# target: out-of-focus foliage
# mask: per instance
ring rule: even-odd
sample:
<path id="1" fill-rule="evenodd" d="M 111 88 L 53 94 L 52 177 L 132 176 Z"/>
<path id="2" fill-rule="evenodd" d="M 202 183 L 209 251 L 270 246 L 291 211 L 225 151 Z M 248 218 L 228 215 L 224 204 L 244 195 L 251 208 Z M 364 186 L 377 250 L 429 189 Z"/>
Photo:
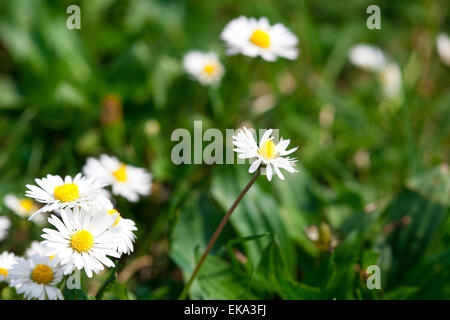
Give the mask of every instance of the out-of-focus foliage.
<path id="1" fill-rule="evenodd" d="M 450 69 L 439 60 L 434 40 L 440 31 L 449 32 L 448 1 L 375 1 L 381 8 L 382 30 L 366 29 L 366 8 L 374 1 L 234 0 L 217 1 L 97 0 L 74 1 L 32 0 L 0 0 L 0 198 L 9 192 L 24 194 L 24 185 L 46 174 L 77 174 L 88 156 L 110 153 L 133 165 L 145 167 L 155 175 L 153 194 L 136 205 L 120 203 L 123 215 L 135 219 L 138 229 L 135 253 L 119 262 L 117 277 L 105 290 L 105 299 L 176 299 L 218 223 L 250 178 L 243 165 L 174 165 L 170 159 L 172 130 L 180 127 L 193 131 L 193 120 L 203 120 L 203 128 L 236 128 L 244 124 L 256 128 L 277 128 L 298 147 L 299 172 L 283 181 L 260 178 L 237 208 L 189 293 L 194 299 L 411 299 L 450 298 L 450 229 L 449 212 L 450 178 L 448 163 L 450 152 Z M 226 23 L 239 15 L 268 17 L 271 23 L 282 22 L 299 37 L 300 56 L 296 61 L 281 60 L 271 63 L 242 56 L 227 57 L 219 36 Z M 405 93 L 401 102 L 384 99 L 377 77 L 350 65 L 347 58 L 348 49 L 360 41 L 377 45 L 401 67 Z M 191 49 L 212 50 L 219 54 L 227 72 L 218 91 L 204 89 L 184 74 L 181 61 L 184 53 Z M 0 212 L 13 220 L 9 238 L 0 243 L 0 249 L 22 254 L 32 240 L 40 238 L 40 228 L 12 214 L 1 203 Z M 81 7 L 81 30 L 66 29 L 66 8 L 73 3 Z M 377 264 L 381 269 L 381 290 L 366 289 L 367 266 Z M 307 237 L 306 229 L 313 225 L 320 226 L 322 241 L 329 246 L 334 238 L 335 250 L 325 250 Z M 97 277 L 87 292 L 70 292 L 73 299 L 89 299 L 108 276 L 107 272 Z M 213 105 L 217 98 L 223 102 L 224 115 L 214 114 Z M 14 290 L 4 288 L 2 298 L 16 298 Z"/>

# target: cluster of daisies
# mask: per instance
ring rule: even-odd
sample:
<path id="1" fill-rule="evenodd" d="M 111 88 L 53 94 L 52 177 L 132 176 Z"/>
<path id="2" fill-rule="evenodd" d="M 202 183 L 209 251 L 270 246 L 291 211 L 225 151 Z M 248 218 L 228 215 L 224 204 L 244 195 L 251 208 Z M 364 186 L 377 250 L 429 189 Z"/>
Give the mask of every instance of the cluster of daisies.
<path id="1" fill-rule="evenodd" d="M 227 55 L 242 54 L 253 58 L 260 57 L 267 61 L 275 61 L 279 57 L 286 58 L 292 60 L 296 59 L 298 55 L 298 50 L 296 47 L 298 43 L 297 37 L 283 25 L 279 23 L 271 26 L 268 20 L 265 16 L 258 19 L 241 16 L 231 21 L 230 21 L 221 33 L 221 39 L 227 43 Z M 217 86 L 220 82 L 224 74 L 225 70 L 216 53 L 210 52 L 207 53 L 195 50 L 187 53 L 184 57 L 183 64 L 186 71 L 193 79 L 204 85 L 210 85 Z"/>
<path id="2" fill-rule="evenodd" d="M 19 198 L 10 194 L 5 196 L 4 203 L 13 212 L 41 226 L 48 222 L 52 227 L 44 228 L 41 236 L 44 240 L 40 242 L 34 241 L 22 258 L 10 252 L 0 253 L 0 282 L 5 282 L 15 289 L 27 299 L 63 299 L 63 295 L 57 286 L 65 276 L 72 274 L 75 270 L 82 271 L 90 278 L 106 268 L 115 266 L 114 259 L 133 252 L 134 248 L 136 226 L 133 220 L 122 217 L 119 211 L 114 207 L 112 195 L 121 196 L 132 202 L 138 201 L 140 196 L 150 195 L 153 176 L 143 169 L 122 163 L 117 158 L 101 154 L 99 159 L 89 158 L 82 171 L 74 177 L 62 177 L 50 174 L 41 179 L 35 179 L 36 185 L 27 185 L 26 198 Z M 11 223 L 5 216 L 0 216 L 0 240 L 5 238 Z"/>
<path id="3" fill-rule="evenodd" d="M 248 18 L 244 16 L 240 16 L 227 24 L 221 34 L 221 39 L 227 43 L 227 55 L 242 54 L 253 58 L 260 57 L 266 61 L 276 61 L 278 57 L 294 60 L 298 57 L 298 38 L 281 23 L 271 25 L 266 17 L 256 18 Z M 296 171 L 294 167 L 296 160 L 285 156 L 294 152 L 297 148 L 286 150 L 291 141 L 282 139 L 275 145 L 272 129 L 266 131 L 261 138 L 258 146 L 252 132 L 244 127 L 233 136 L 234 151 L 238 153 L 238 157 L 242 159 L 249 159 L 251 163 L 249 172 L 253 174 L 260 166 L 270 182 L 274 173 L 281 179 L 285 179 L 280 168 L 292 173 Z M 211 52 L 191 51 L 184 56 L 183 66 L 188 74 L 202 85 L 208 85 L 217 86 L 223 77 L 225 70 L 217 55 Z"/>

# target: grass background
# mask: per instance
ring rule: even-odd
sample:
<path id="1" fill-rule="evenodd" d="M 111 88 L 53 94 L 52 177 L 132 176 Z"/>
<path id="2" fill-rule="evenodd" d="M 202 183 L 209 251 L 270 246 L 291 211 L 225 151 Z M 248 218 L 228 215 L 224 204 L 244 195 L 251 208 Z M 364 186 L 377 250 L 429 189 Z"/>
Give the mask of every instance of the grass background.
<path id="1" fill-rule="evenodd" d="M 104 298 L 137 299 L 176 299 L 208 240 L 223 215 L 250 177 L 243 165 L 173 165 L 170 159 L 172 130 L 180 127 L 193 131 L 193 120 L 202 120 L 205 128 L 237 128 L 243 124 L 256 128 L 280 128 L 280 135 L 291 139 L 291 145 L 298 145 L 299 173 L 287 177 L 286 181 L 259 179 L 236 210 L 189 294 L 193 299 L 413 299 L 450 298 L 450 243 L 449 198 L 450 110 L 449 69 L 438 59 L 435 42 L 437 33 L 449 30 L 448 1 L 350 1 L 252 0 L 200 1 L 92 0 L 86 1 L 0 0 L 0 198 L 9 192 L 24 194 L 24 185 L 47 174 L 74 175 L 80 171 L 87 157 L 107 153 L 153 172 L 155 181 L 152 195 L 134 206 L 119 198 L 118 206 L 123 215 L 136 220 L 139 230 L 134 254 L 119 261 L 118 278 L 108 286 Z M 299 37 L 300 56 L 296 61 L 281 60 L 271 63 L 242 56 L 227 57 L 219 35 L 227 22 L 240 15 L 268 17 L 271 23 L 282 22 Z M 396 101 L 384 99 L 377 76 L 351 66 L 347 58 L 348 48 L 361 41 L 377 45 L 402 68 L 404 96 Z M 182 68 L 182 56 L 190 49 L 212 50 L 218 53 L 227 70 L 219 90 L 209 90 L 188 79 Z M 1 204 L 1 213 L 14 220 L 9 238 L 0 243 L 0 249 L 22 254 L 31 241 L 40 237 L 41 229 L 13 215 Z M 330 253 L 306 238 L 305 228 L 325 222 L 331 230 L 323 229 L 321 240 L 328 244 L 332 232 L 339 245 Z M 363 270 L 373 263 L 381 267 L 382 290 L 367 290 Z M 382 30 L 366 29 L 366 8 L 373 3 L 381 6 Z M 71 3 L 81 6 L 81 31 L 66 29 L 66 9 Z M 106 272 L 85 283 L 86 297 L 80 291 L 71 298 L 91 298 L 107 276 Z M 16 298 L 14 291 L 5 287 L 1 298 Z M 216 114 L 213 109 L 222 103 L 224 114 Z"/>

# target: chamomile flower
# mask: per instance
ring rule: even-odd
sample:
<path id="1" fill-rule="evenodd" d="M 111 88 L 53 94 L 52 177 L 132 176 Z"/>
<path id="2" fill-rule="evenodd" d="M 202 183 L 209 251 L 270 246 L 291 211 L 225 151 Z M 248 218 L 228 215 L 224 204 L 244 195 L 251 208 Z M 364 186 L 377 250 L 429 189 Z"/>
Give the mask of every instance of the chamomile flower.
<path id="1" fill-rule="evenodd" d="M 48 174 L 46 178 L 34 179 L 38 186 L 32 185 L 27 185 L 26 196 L 37 200 L 37 201 L 45 204 L 43 207 L 31 215 L 30 219 L 42 212 L 49 212 L 60 209 L 68 208 L 81 207 L 87 209 L 92 206 L 98 206 L 103 205 L 105 201 L 109 201 L 101 195 L 103 184 L 94 178 L 85 178 L 79 173 L 74 178 L 67 176 L 63 179 L 62 177 Z"/>
<path id="2" fill-rule="evenodd" d="M 364 69 L 372 71 L 379 71 L 383 69 L 387 64 L 385 56 L 382 50 L 377 47 L 365 44 L 359 44 L 352 47 L 349 52 L 349 58 L 352 64 Z"/>
<path id="3" fill-rule="evenodd" d="M 0 216 L 0 241 L 4 239 L 7 236 L 9 228 L 10 228 L 11 224 L 10 220 L 6 217 L 2 216 Z"/>
<path id="4" fill-rule="evenodd" d="M 242 159 L 254 159 L 249 169 L 250 174 L 254 172 L 259 168 L 261 164 L 265 165 L 267 179 L 271 181 L 274 170 L 280 179 L 284 180 L 284 177 L 280 170 L 280 167 L 291 173 L 298 172 L 294 167 L 296 160 L 295 158 L 284 157 L 297 150 L 297 147 L 287 150 L 290 140 L 284 140 L 281 138 L 278 144 L 274 144 L 272 135 L 272 129 L 265 131 L 258 146 L 251 132 L 245 127 L 233 136 L 233 144 L 237 147 L 233 150 L 238 153 L 238 157 Z"/>
<path id="5" fill-rule="evenodd" d="M 12 253 L 6 251 L 1 254 L 0 255 L 0 282 L 4 281 L 9 282 L 10 279 L 9 274 L 10 271 L 13 266 L 17 261 L 17 257 Z"/>
<path id="6" fill-rule="evenodd" d="M 221 39 L 226 42 L 228 47 L 227 54 L 232 55 L 240 53 L 247 56 L 254 57 L 260 56 L 267 61 L 274 61 L 281 57 L 293 60 L 297 58 L 298 54 L 298 50 L 296 47 L 298 43 L 297 37 L 283 25 L 280 23 L 271 26 L 267 18 L 263 17 L 258 19 L 254 18 L 248 18 L 243 15 L 229 22 L 222 32 Z"/>
<path id="7" fill-rule="evenodd" d="M 119 258 L 120 254 L 117 250 L 118 244 L 118 240 L 115 233 L 109 231 L 119 217 L 117 213 L 105 214 L 104 209 L 98 210 L 92 208 L 88 211 L 78 207 L 72 209 L 68 208 L 60 210 L 61 220 L 56 215 L 52 215 L 47 221 L 57 229 L 44 228 L 42 245 L 47 248 L 46 255 L 55 257 L 60 263 L 63 269 L 65 275 L 72 273 L 74 269 L 83 270 L 83 268 L 90 279 L 94 273 L 97 273 L 104 269 L 104 266 L 110 267 L 114 267 L 114 262 L 109 259 L 108 256 Z"/>
<path id="8" fill-rule="evenodd" d="M 220 81 L 223 76 L 224 72 L 224 67 L 220 62 L 216 54 L 212 53 L 206 53 L 198 51 L 191 51 L 186 54 L 183 59 L 183 65 L 186 71 L 193 79 L 197 80 L 200 84 L 205 85 L 217 85 Z"/>
<path id="9" fill-rule="evenodd" d="M 437 51 L 440 57 L 444 64 L 450 66 L 450 38 L 447 34 L 443 33 L 440 33 L 437 38 Z"/>
<path id="10" fill-rule="evenodd" d="M 40 209 L 38 205 L 34 200 L 25 198 L 19 198 L 12 194 L 7 194 L 4 199 L 4 203 L 8 208 L 19 216 L 23 218 L 27 218 Z M 38 224 L 45 224 L 45 219 L 43 216 L 39 215 L 32 220 Z"/>
<path id="11" fill-rule="evenodd" d="M 152 179 L 152 175 L 147 172 L 143 169 L 122 163 L 117 158 L 102 154 L 99 159 L 92 158 L 88 158 L 86 164 L 83 168 L 83 173 L 89 177 L 94 177 L 106 184 L 111 185 L 113 194 L 122 196 L 132 202 L 137 202 L 140 195 L 149 195 L 151 191 Z"/>
<path id="12" fill-rule="evenodd" d="M 15 288 L 18 294 L 23 294 L 28 300 L 35 299 L 44 300 L 46 299 L 51 300 L 64 299 L 62 293 L 56 286 L 61 280 L 63 275 L 63 272 L 56 262 L 51 260 L 48 256 L 35 254 L 26 259 L 24 258 L 19 258 L 11 270 L 10 275 L 10 286 Z"/>
<path id="13" fill-rule="evenodd" d="M 110 215 L 117 214 L 118 216 L 116 221 L 110 229 L 111 233 L 115 235 L 117 242 L 117 249 L 120 254 L 130 254 L 133 250 L 133 244 L 136 238 L 134 233 L 137 229 L 135 222 L 133 220 L 122 217 L 120 213 L 115 209 L 111 203 L 110 205 L 106 207 L 106 213 Z"/>

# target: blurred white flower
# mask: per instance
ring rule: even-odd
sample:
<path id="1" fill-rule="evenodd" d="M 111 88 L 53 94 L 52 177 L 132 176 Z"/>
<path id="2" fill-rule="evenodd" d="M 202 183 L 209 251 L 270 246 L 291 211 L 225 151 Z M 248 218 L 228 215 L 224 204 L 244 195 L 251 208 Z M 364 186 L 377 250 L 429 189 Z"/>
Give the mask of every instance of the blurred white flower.
<path id="1" fill-rule="evenodd" d="M 17 262 L 10 271 L 10 285 L 15 288 L 18 294 L 23 294 L 28 300 L 35 299 L 44 300 L 46 299 L 51 300 L 64 299 L 60 289 L 55 286 L 61 281 L 63 274 L 61 267 L 56 262 L 51 260 L 48 256 L 35 254 L 28 258 L 18 258 Z"/>
<path id="2" fill-rule="evenodd" d="M 254 159 L 249 169 L 250 174 L 254 172 L 260 167 L 261 163 L 265 165 L 267 178 L 269 181 L 272 179 L 273 169 L 280 179 L 284 180 L 284 177 L 280 170 L 280 167 L 291 173 L 298 172 L 294 168 L 295 162 L 298 161 L 294 158 L 284 157 L 297 150 L 297 147 L 287 150 L 286 150 L 291 140 L 284 140 L 281 138 L 279 143 L 275 145 L 272 135 L 272 129 L 265 131 L 258 146 L 251 132 L 245 127 L 233 136 L 233 144 L 237 147 L 233 150 L 239 153 L 238 157 L 242 159 Z"/>
<path id="3" fill-rule="evenodd" d="M 224 74 L 224 67 L 220 62 L 216 54 L 212 53 L 206 53 L 198 51 L 190 51 L 184 56 L 183 61 L 183 65 L 186 71 L 193 79 L 197 80 L 200 84 L 205 85 L 217 85 L 221 80 Z"/>
<path id="4" fill-rule="evenodd" d="M 364 69 L 372 71 L 379 71 L 385 67 L 387 63 L 385 56 L 382 50 L 377 47 L 365 44 L 359 44 L 352 47 L 349 52 L 349 58 L 352 64 Z"/>
<path id="5" fill-rule="evenodd" d="M 144 169 L 121 163 L 117 158 L 103 154 L 98 159 L 92 158 L 88 158 L 86 164 L 83 168 L 83 172 L 86 176 L 98 179 L 104 184 L 111 185 L 113 194 L 122 196 L 132 202 L 137 202 L 139 199 L 139 195 L 149 195 L 151 191 L 152 179 L 152 175 L 144 170 Z"/>
<path id="6" fill-rule="evenodd" d="M 254 18 L 248 18 L 243 15 L 229 22 L 222 32 L 221 39 L 225 41 L 228 47 L 227 54 L 232 55 L 240 53 L 247 56 L 254 57 L 260 56 L 267 61 L 275 61 L 278 57 L 282 57 L 293 60 L 297 58 L 298 54 L 298 50 L 296 47 L 298 43 L 297 37 L 282 24 L 278 23 L 272 26 L 266 17 L 262 17 L 258 19 Z"/>
<path id="7" fill-rule="evenodd" d="M 17 258 L 13 253 L 7 252 L 6 251 L 1 253 L 0 256 L 0 282 L 4 281 L 7 282 L 10 280 L 9 273 L 12 267 L 16 262 Z"/>
<path id="8" fill-rule="evenodd" d="M 400 96 L 402 92 L 402 73 L 398 64 L 394 63 L 389 63 L 382 69 L 379 75 L 380 80 L 383 86 L 383 91 L 386 97 L 390 98 L 394 98 Z"/>
<path id="9" fill-rule="evenodd" d="M 319 239 L 319 231 L 317 227 L 318 226 L 313 225 L 308 227 L 307 227 L 305 232 L 308 238 L 309 239 L 314 242 L 318 241 Z"/>
<path id="10" fill-rule="evenodd" d="M 48 174 L 46 178 L 34 179 L 38 186 L 32 185 L 27 185 L 26 196 L 36 199 L 38 202 L 45 203 L 43 207 L 32 214 L 29 219 L 31 219 L 38 214 L 42 212 L 50 212 L 54 210 L 68 208 L 80 207 L 87 209 L 92 206 L 98 206 L 109 200 L 101 196 L 101 191 L 103 186 L 100 182 L 93 178 L 85 178 L 79 173 L 73 178 L 67 175 L 64 180 L 60 176 Z"/>
<path id="11" fill-rule="evenodd" d="M 327 223 L 321 222 L 319 226 L 313 225 L 306 228 L 305 231 L 307 238 L 311 240 L 316 247 L 318 249 L 322 251 L 329 251 L 334 249 L 337 245 L 337 240 L 330 227 Z"/>
<path id="12" fill-rule="evenodd" d="M 7 236 L 9 228 L 10 228 L 11 224 L 10 220 L 6 217 L 2 216 L 0 216 L 0 241 L 2 240 Z"/>
<path id="13" fill-rule="evenodd" d="M 28 249 L 26 250 L 25 255 L 26 257 L 30 257 L 34 255 L 45 256 L 47 255 L 45 254 L 47 250 L 41 243 L 37 241 L 33 241 Z"/>
<path id="14" fill-rule="evenodd" d="M 366 70 L 371 71 L 378 75 L 378 77 L 382 85 L 384 96 L 389 99 L 400 97 L 402 94 L 403 83 L 401 70 L 398 64 L 390 61 L 385 55 L 382 50 L 377 47 L 364 44 L 358 44 L 351 48 L 349 52 L 349 60 L 355 65 Z"/>
<path id="15" fill-rule="evenodd" d="M 12 194 L 7 194 L 4 199 L 4 203 L 8 208 L 19 216 L 23 218 L 28 218 L 39 209 L 38 205 L 34 200 L 25 198 L 19 198 Z M 41 214 L 33 219 L 33 221 L 41 225 L 45 223 L 45 219 Z"/>
<path id="16" fill-rule="evenodd" d="M 450 38 L 447 34 L 443 33 L 440 33 L 437 38 L 437 51 L 441 59 L 446 65 L 450 66 Z"/>

